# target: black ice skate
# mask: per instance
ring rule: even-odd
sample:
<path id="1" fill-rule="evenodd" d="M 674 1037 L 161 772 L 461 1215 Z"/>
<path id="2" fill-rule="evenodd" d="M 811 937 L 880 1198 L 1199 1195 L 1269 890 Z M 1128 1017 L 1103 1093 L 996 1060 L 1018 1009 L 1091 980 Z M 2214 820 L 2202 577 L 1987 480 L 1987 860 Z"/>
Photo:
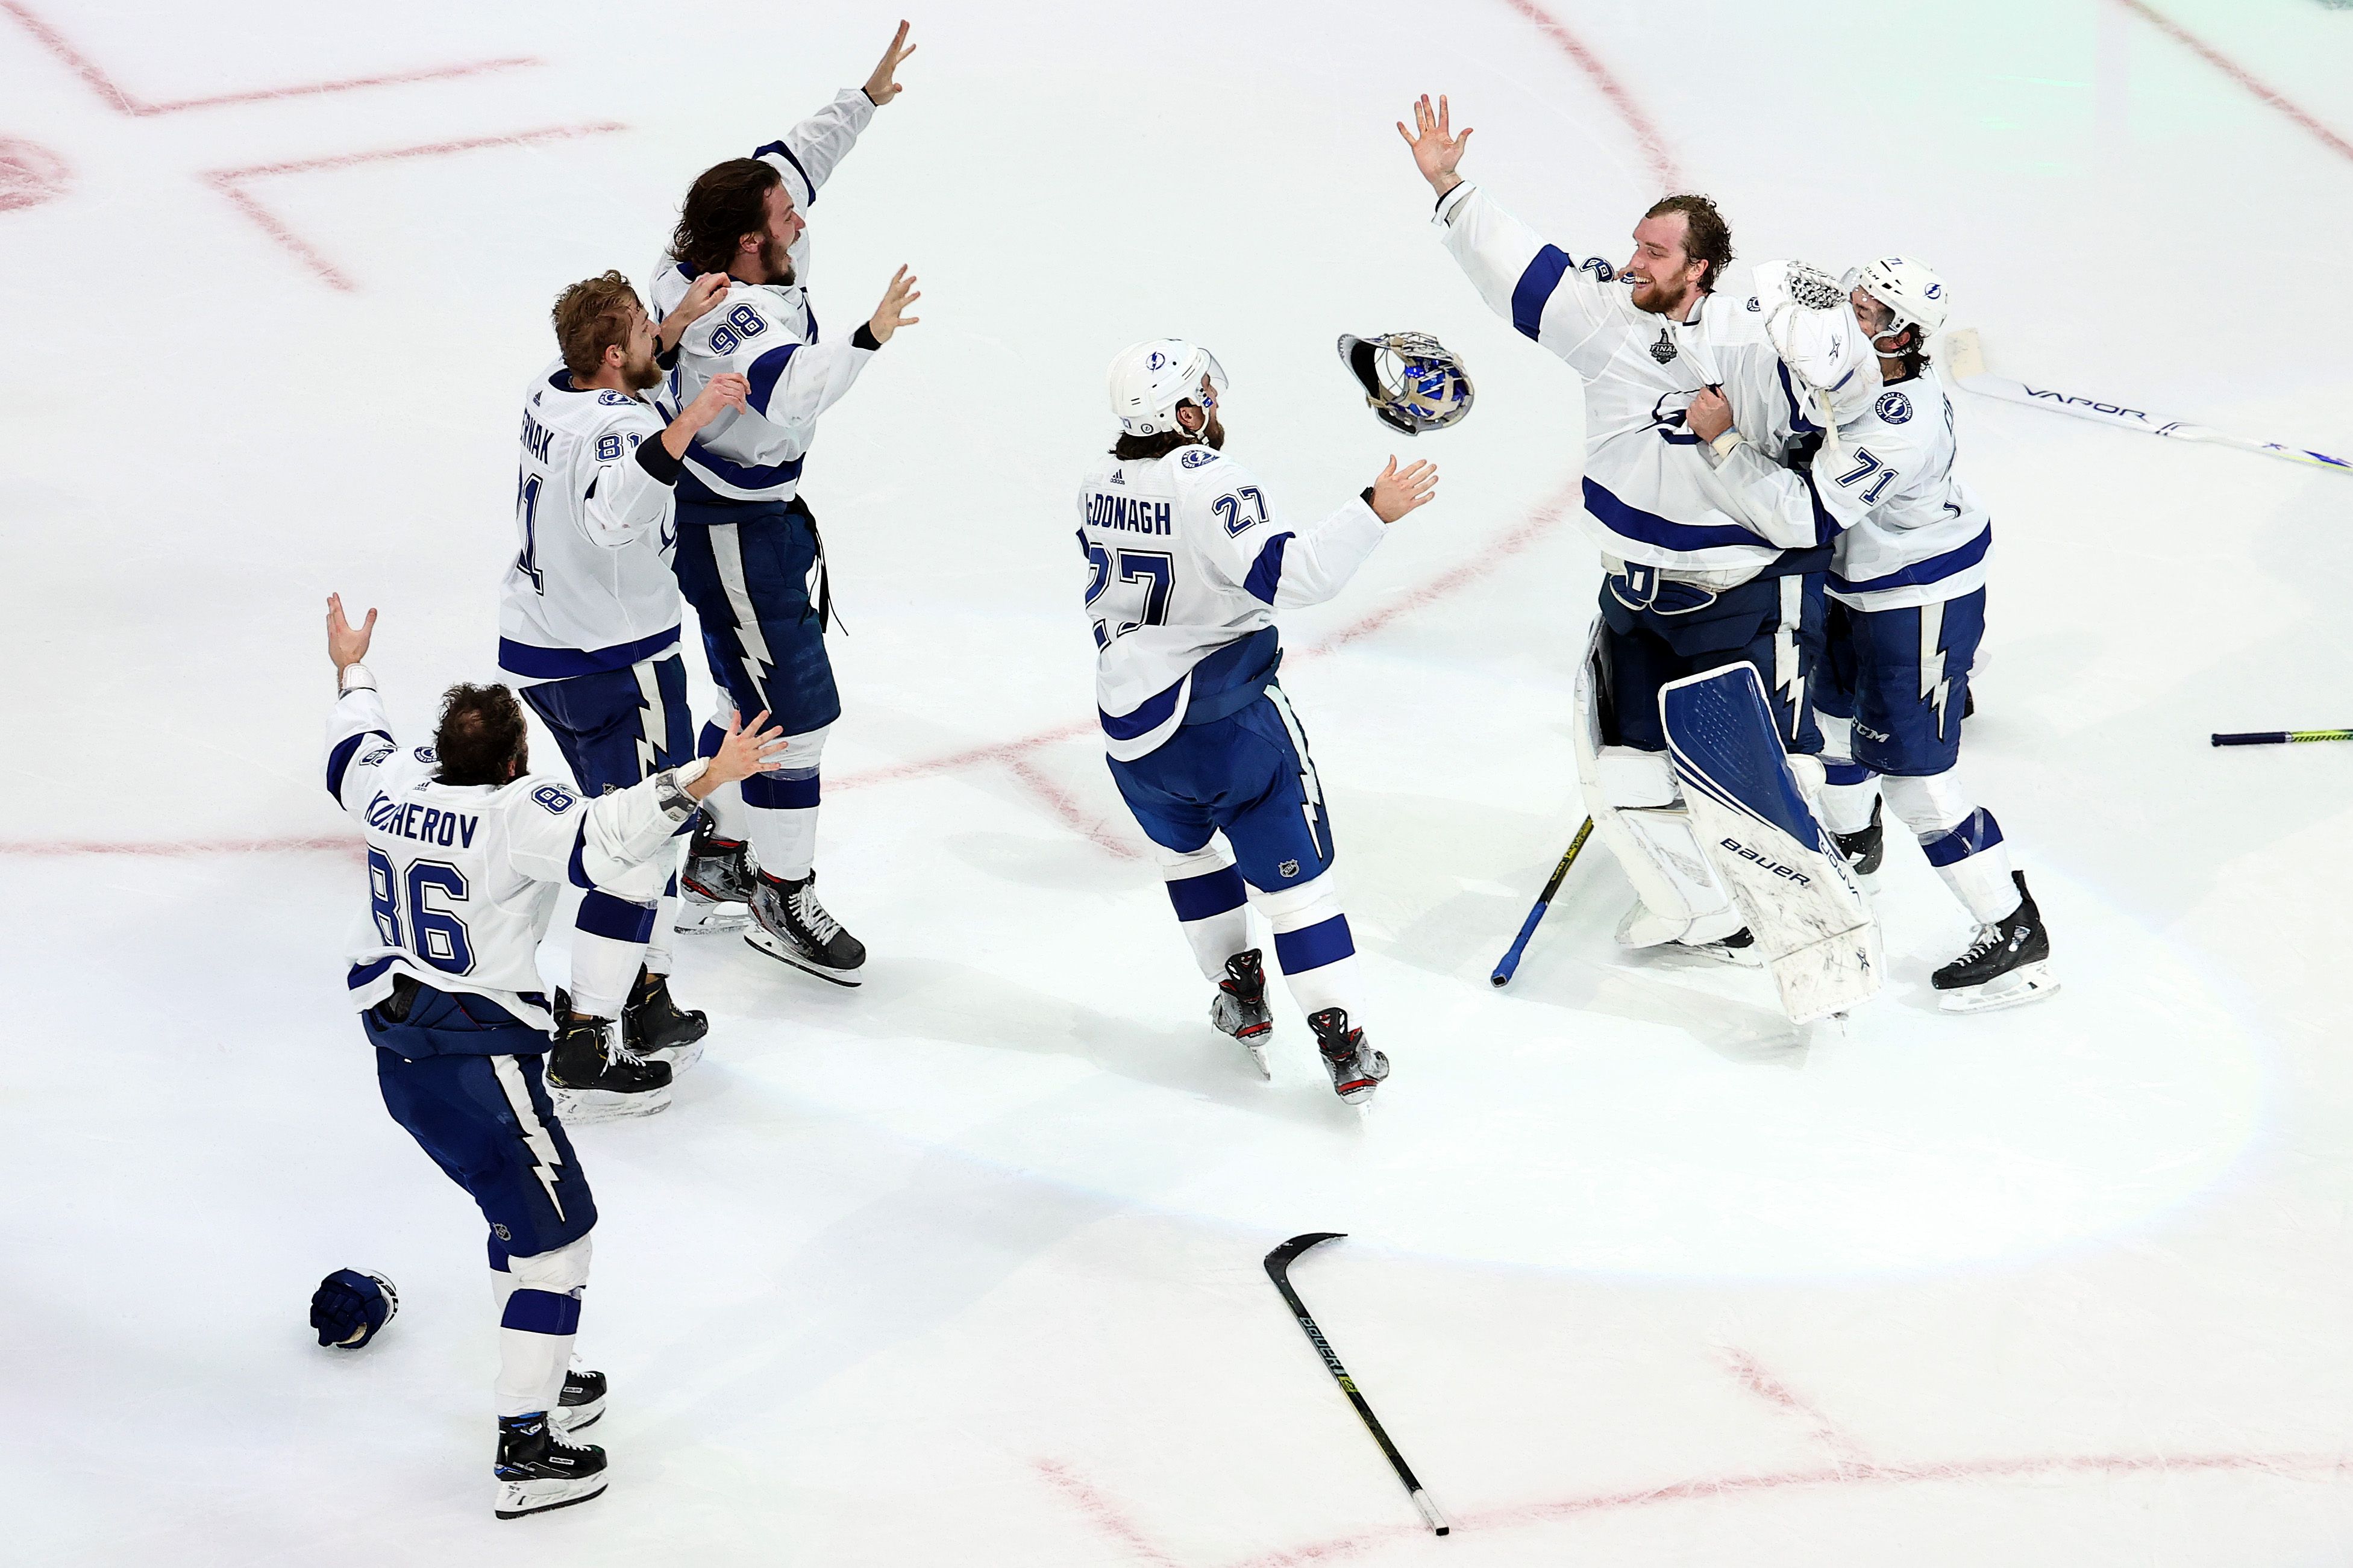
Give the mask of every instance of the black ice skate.
<path id="1" fill-rule="evenodd" d="M 667 1063 L 645 1061 L 617 1038 L 614 1021 L 561 1013 L 544 1075 L 557 1112 L 567 1123 L 577 1124 L 652 1114 L 670 1106 L 672 1069 Z"/>
<path id="2" fill-rule="evenodd" d="M 1883 799 L 1874 795 L 1870 821 L 1865 827 L 1853 833 L 1832 834 L 1839 848 L 1846 858 L 1852 871 L 1859 876 L 1876 875 L 1883 860 L 1884 839 L 1882 820 Z"/>
<path id="3" fill-rule="evenodd" d="M 508 1520 L 590 1500 L 606 1489 L 606 1458 L 601 1447 L 570 1445 L 552 1432 L 545 1412 L 500 1419 L 495 1474 L 498 1481 L 497 1519 Z"/>
<path id="4" fill-rule="evenodd" d="M 1335 1090 L 1345 1102 L 1358 1103 L 1367 1100 L 1379 1083 L 1390 1074 L 1388 1058 L 1366 1040 L 1362 1027 L 1350 1028 L 1345 1009 L 1330 1008 L 1308 1015 L 1308 1021 L 1315 1036 L 1319 1052 L 1331 1077 Z"/>
<path id="5" fill-rule="evenodd" d="M 1271 1035 L 1271 1013 L 1264 999 L 1265 983 L 1261 951 L 1253 949 L 1227 959 L 1225 978 L 1220 981 L 1213 999 L 1210 1018 L 1214 1026 L 1243 1043 L 1262 1077 L 1271 1079 L 1265 1050 Z"/>
<path id="6" fill-rule="evenodd" d="M 680 876 L 681 899 L 675 929 L 682 932 L 700 933 L 741 930 L 752 923 L 748 905 L 756 877 L 746 844 L 717 836 L 706 816 L 700 820 L 691 839 L 686 867 Z"/>
<path id="7" fill-rule="evenodd" d="M 2011 872 L 2021 899 L 2019 908 L 1999 922 L 1979 926 L 1969 948 L 1952 963 L 1936 972 L 1932 983 L 1946 1011 L 1965 1012 L 1991 1010 L 2034 1001 L 2060 988 L 2049 970 L 2050 941 L 2022 872 Z"/>
<path id="8" fill-rule="evenodd" d="M 838 984 L 853 987 L 862 983 L 858 972 L 867 959 L 864 945 L 846 931 L 817 899 L 813 874 L 792 882 L 761 872 L 750 903 L 755 925 L 745 933 L 746 943 L 774 958 Z"/>
<path id="9" fill-rule="evenodd" d="M 668 1063 L 674 1076 L 695 1065 L 702 1053 L 702 1043 L 709 1027 L 706 1015 L 701 1010 L 683 1010 L 677 1006 L 668 992 L 667 976 L 641 970 L 639 981 L 623 1007 L 623 1040 L 631 1052 L 644 1060 Z"/>
<path id="10" fill-rule="evenodd" d="M 605 1373 L 575 1366 L 566 1371 L 559 1407 L 548 1413 L 554 1433 L 560 1440 L 596 1424 L 605 1412 L 607 1382 Z"/>

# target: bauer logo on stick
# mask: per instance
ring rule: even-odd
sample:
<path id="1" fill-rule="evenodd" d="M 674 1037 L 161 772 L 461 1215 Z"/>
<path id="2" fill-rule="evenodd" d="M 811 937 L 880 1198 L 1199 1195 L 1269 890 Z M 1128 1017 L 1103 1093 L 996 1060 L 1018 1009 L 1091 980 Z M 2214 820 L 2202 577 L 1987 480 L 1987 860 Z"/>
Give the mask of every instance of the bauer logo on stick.
<path id="1" fill-rule="evenodd" d="M 1367 403 L 1382 422 L 1409 436 L 1446 427 L 1468 416 L 1473 398 L 1473 387 L 1461 361 L 1433 338 L 1423 333 L 1401 332 L 1366 339 L 1344 334 L 1337 342 L 1339 356 L 1365 390 Z"/>

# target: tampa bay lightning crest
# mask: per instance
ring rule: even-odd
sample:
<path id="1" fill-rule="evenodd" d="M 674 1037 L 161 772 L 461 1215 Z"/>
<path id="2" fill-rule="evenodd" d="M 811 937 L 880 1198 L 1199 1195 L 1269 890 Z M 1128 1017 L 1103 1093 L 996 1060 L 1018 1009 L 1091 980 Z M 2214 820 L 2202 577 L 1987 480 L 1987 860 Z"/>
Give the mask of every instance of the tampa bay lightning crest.
<path id="1" fill-rule="evenodd" d="M 1676 356 L 1677 351 L 1668 329 L 1662 325 L 1658 341 L 1650 346 L 1649 353 L 1655 362 L 1662 365 L 1672 363 Z"/>
<path id="2" fill-rule="evenodd" d="M 1195 447 L 1187 450 L 1179 459 L 1182 465 L 1187 468 L 1198 468 L 1215 460 L 1219 455 L 1214 451 L 1204 447 Z"/>
<path id="3" fill-rule="evenodd" d="M 1874 411 L 1880 419 L 1890 425 L 1899 425 L 1908 421 L 1912 414 L 1912 408 L 1907 397 L 1899 391 L 1891 390 L 1883 394 L 1874 405 Z"/>

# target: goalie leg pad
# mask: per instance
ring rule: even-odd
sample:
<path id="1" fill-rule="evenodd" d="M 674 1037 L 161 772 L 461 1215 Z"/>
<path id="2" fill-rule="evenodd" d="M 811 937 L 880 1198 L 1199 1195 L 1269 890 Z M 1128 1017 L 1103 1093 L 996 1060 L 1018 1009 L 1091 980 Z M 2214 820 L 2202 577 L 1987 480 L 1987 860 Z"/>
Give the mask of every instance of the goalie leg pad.
<path id="1" fill-rule="evenodd" d="M 1610 690 L 1604 623 L 1597 616 L 1575 688 L 1574 732 L 1581 793 L 1596 829 L 1615 856 L 1641 900 L 1618 931 L 1620 944 L 1638 948 L 1678 941 L 1700 944 L 1737 931 L 1743 918 L 1696 838 L 1665 755 L 1609 743 L 1605 714 Z"/>
<path id="2" fill-rule="evenodd" d="M 1878 929 L 1846 865 L 1799 784 L 1755 666 L 1746 663 L 1668 683 L 1659 694 L 1661 719 L 1693 824 L 1723 880 L 1729 886 L 1777 983 L 1784 1010 L 1795 1025 L 1841 1013 L 1876 993 L 1883 967 Z"/>

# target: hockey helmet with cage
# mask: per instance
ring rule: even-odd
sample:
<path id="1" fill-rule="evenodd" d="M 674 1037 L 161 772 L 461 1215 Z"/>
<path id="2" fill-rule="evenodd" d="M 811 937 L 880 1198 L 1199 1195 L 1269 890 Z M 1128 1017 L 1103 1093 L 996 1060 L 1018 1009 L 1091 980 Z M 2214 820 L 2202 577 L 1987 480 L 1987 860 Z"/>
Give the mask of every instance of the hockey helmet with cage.
<path id="1" fill-rule="evenodd" d="M 1918 346 L 1924 346 L 1926 340 L 1942 329 L 1947 318 L 1949 306 L 1944 279 L 1925 265 L 1899 257 L 1880 258 L 1849 275 L 1848 289 L 1859 287 L 1891 311 L 1894 319 L 1873 340 L 1894 334 L 1908 325 L 1915 328 Z"/>
<path id="2" fill-rule="evenodd" d="M 1430 335 L 1415 332 L 1397 332 L 1368 339 L 1343 334 L 1337 344 L 1340 358 L 1365 390 L 1366 401 L 1382 422 L 1409 436 L 1445 427 L 1468 416 L 1475 392 L 1461 360 Z"/>
<path id="3" fill-rule="evenodd" d="M 1124 434 L 1142 437 L 1176 433 L 1199 437 L 1199 431 L 1187 432 L 1176 417 L 1178 405 L 1188 401 L 1205 409 L 1214 406 L 1215 394 L 1228 385 L 1226 374 L 1213 354 L 1182 339 L 1166 338 L 1135 344 L 1117 354 L 1109 368 L 1108 385 L 1109 401 Z M 1206 375 L 1213 391 L 1205 401 L 1200 386 Z"/>

